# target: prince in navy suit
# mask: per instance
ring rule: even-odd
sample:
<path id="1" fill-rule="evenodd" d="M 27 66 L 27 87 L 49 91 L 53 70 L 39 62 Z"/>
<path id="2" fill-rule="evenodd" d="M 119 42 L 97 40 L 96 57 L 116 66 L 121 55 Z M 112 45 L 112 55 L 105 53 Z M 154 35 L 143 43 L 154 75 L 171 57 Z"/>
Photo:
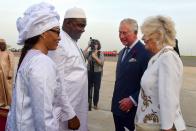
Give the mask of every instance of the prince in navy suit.
<path id="1" fill-rule="evenodd" d="M 119 29 L 119 37 L 122 43 L 125 47 L 120 51 L 116 70 L 116 79 L 115 84 L 112 101 L 112 110 L 114 121 L 116 131 L 125 131 L 125 126 L 130 131 L 134 131 L 135 126 L 134 124 L 134 120 L 136 112 L 137 107 L 138 97 L 140 89 L 140 81 L 143 74 L 146 68 L 151 55 L 149 53 L 145 48 L 143 44 L 137 39 L 138 26 L 137 22 L 133 19 L 128 18 L 121 21 Z"/>

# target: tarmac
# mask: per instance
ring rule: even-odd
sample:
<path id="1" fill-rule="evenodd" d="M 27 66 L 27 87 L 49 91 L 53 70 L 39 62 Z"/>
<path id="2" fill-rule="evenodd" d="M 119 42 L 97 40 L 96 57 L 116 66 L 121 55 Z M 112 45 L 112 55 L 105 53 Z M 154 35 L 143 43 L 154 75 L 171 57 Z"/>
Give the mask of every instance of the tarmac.
<path id="1" fill-rule="evenodd" d="M 89 131 L 115 131 L 113 119 L 111 111 L 111 102 L 114 86 L 115 79 L 116 61 L 114 57 L 113 60 L 108 61 L 108 57 L 106 59 L 107 61 L 105 61 L 103 74 L 101 87 L 100 92 L 100 97 L 98 106 L 98 110 L 93 109 L 92 111 L 89 111 L 88 117 L 88 121 Z M 184 72 L 183 87 L 181 91 L 181 107 L 183 116 L 187 126 L 187 131 L 196 131 L 196 101 L 195 103 L 196 97 L 196 74 L 195 57 L 193 61 L 192 61 L 185 59 L 183 59 L 183 63 L 185 60 L 184 67 Z"/>

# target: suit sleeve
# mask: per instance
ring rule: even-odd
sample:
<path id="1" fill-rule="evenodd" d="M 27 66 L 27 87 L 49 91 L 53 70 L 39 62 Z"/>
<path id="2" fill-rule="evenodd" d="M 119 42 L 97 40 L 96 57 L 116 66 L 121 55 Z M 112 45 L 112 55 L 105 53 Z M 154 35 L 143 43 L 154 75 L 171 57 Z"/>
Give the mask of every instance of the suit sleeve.
<path id="1" fill-rule="evenodd" d="M 172 128 L 173 124 L 175 120 L 175 116 L 177 108 L 178 108 L 179 102 L 181 83 L 182 82 L 181 80 L 183 72 L 183 68 L 184 67 L 180 66 L 180 61 L 174 57 L 174 53 L 173 55 L 171 51 L 165 53 L 160 56 L 159 64 L 158 77 L 158 84 L 160 109 L 160 117 L 161 129 L 168 129 Z"/>
<path id="2" fill-rule="evenodd" d="M 132 99 L 131 98 L 132 101 L 136 107 L 138 103 L 138 96 L 139 96 L 139 92 L 140 92 L 140 90 L 137 91 L 133 93 L 135 93 L 130 96 L 130 98 L 132 97 Z M 132 100 L 133 99 L 133 100 Z"/>
<path id="3" fill-rule="evenodd" d="M 143 53 L 143 54 L 140 58 L 141 63 L 140 61 L 140 66 L 141 78 L 146 69 L 149 61 L 151 57 L 150 53 L 145 50 Z M 133 101 L 135 106 L 136 106 L 138 102 L 138 98 L 140 91 L 140 89 L 138 90 L 135 92 L 133 92 L 135 93 L 130 96 L 132 97 L 134 101 Z"/>
<path id="4" fill-rule="evenodd" d="M 65 84 L 66 81 L 64 79 L 65 74 L 63 73 L 66 71 L 64 71 L 66 67 L 65 66 L 67 58 L 64 50 L 62 47 L 59 47 L 55 52 L 51 52 L 49 56 L 54 60 L 57 65 L 58 74 L 57 76 L 60 83 L 60 86 L 58 88 L 58 92 L 59 92 L 58 96 L 59 98 L 58 105 L 59 105 L 61 109 L 60 114 L 60 118 L 62 121 L 66 121 L 74 117 L 76 114 L 71 104 L 70 103 L 69 97 L 67 93 L 66 86 L 68 84 Z"/>

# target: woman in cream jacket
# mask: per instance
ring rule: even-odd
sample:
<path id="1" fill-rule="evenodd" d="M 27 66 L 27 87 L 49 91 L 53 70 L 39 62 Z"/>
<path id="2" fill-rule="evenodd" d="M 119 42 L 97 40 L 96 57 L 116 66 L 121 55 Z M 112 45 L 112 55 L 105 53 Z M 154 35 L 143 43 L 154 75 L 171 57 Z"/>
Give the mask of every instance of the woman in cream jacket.
<path id="1" fill-rule="evenodd" d="M 145 48 L 152 52 L 154 55 L 149 62 L 146 71 L 145 71 L 141 80 L 141 91 L 140 91 L 138 107 L 136 117 L 136 123 L 146 123 L 151 124 L 160 125 L 160 130 L 167 131 L 171 131 L 175 130 L 180 131 L 185 130 L 185 124 L 182 115 L 180 107 L 180 91 L 182 86 L 183 74 L 183 65 L 181 60 L 178 55 L 173 48 L 175 44 L 175 34 L 176 34 L 173 21 L 170 18 L 162 16 L 157 16 L 153 17 L 149 17 L 143 24 L 141 28 L 143 35 L 143 39 L 145 43 Z"/>

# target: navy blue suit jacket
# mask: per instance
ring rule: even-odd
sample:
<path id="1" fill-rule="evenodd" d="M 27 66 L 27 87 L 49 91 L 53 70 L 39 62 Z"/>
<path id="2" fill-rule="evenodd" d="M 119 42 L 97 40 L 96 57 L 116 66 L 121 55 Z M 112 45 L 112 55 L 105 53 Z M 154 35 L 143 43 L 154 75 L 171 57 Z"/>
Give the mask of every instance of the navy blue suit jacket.
<path id="1" fill-rule="evenodd" d="M 138 97 L 140 89 L 140 81 L 143 74 L 147 66 L 149 60 L 151 56 L 149 52 L 145 49 L 144 45 L 139 41 L 136 44 L 129 52 L 125 57 L 123 61 L 121 61 L 125 48 L 120 51 L 117 64 L 116 71 L 116 79 L 115 84 L 112 101 L 112 111 L 115 115 L 122 116 L 127 116 L 127 114 L 132 114 L 134 118 L 135 116 L 136 109 L 135 105 L 129 112 L 124 112 L 120 110 L 119 105 L 119 101 L 123 99 L 124 98 L 131 96 L 136 101 L 134 102 L 138 102 Z"/>

